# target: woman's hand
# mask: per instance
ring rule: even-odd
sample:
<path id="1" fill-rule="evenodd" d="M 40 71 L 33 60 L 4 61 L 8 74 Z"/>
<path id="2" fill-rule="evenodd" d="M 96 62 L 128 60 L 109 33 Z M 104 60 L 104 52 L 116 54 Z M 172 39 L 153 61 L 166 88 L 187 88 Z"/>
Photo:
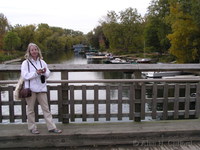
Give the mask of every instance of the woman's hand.
<path id="1" fill-rule="evenodd" d="M 42 71 L 40 72 L 45 73 L 46 72 L 46 68 L 44 68 L 40 70 Z"/>
<path id="2" fill-rule="evenodd" d="M 46 68 L 42 68 L 44 69 L 39 69 L 37 70 L 37 74 L 41 75 L 42 74 L 46 72 Z"/>

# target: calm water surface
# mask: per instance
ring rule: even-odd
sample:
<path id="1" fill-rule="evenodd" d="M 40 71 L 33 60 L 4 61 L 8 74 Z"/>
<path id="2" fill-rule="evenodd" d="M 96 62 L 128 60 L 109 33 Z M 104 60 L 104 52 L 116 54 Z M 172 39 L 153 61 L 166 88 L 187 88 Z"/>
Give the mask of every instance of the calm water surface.
<path id="1" fill-rule="evenodd" d="M 83 72 L 70 72 L 69 75 L 69 79 L 72 80 L 82 80 L 103 79 L 117 79 L 128 78 L 126 79 L 132 78 L 131 74 L 125 74 L 122 72 Z M 74 53 L 70 52 L 71 53 L 66 53 L 57 55 L 49 56 L 44 57 L 44 59 L 47 63 L 48 64 L 82 64 L 101 63 L 99 62 L 88 62 L 84 55 L 75 55 Z M 13 73 L 1 73 L 0 76 L 0 80 L 16 80 L 19 78 L 20 74 L 19 73 L 15 73 L 11 72 Z M 61 78 L 61 76 L 59 72 L 52 72 L 50 78 L 48 79 L 56 80 Z"/>

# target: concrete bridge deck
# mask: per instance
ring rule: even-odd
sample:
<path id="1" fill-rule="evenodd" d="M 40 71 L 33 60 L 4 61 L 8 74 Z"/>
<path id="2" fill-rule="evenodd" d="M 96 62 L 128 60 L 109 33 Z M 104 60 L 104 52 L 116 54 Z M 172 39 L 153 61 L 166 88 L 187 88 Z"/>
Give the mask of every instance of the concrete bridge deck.
<path id="1" fill-rule="evenodd" d="M 27 124 L 0 124 L 0 149 L 40 149 L 49 149 L 47 150 L 56 149 L 112 149 L 127 149 L 125 150 L 134 149 L 143 149 L 151 147 L 151 149 L 158 149 L 162 148 L 167 150 L 176 148 L 180 150 L 183 149 L 200 149 L 200 119 L 191 120 L 162 121 L 148 122 L 142 122 L 138 123 L 134 122 L 102 123 L 83 123 L 79 124 L 75 123 L 65 124 L 57 124 L 57 126 L 63 130 L 63 133 L 61 134 L 48 133 L 47 129 L 45 124 L 39 124 L 38 127 L 41 133 L 38 135 L 34 135 L 30 133 L 27 129 Z"/>

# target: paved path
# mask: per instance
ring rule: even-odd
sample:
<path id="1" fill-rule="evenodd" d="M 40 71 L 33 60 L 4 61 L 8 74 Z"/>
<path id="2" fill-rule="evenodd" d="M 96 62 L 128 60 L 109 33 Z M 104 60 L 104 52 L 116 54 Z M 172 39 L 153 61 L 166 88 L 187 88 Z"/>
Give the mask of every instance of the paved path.
<path id="1" fill-rule="evenodd" d="M 102 123 L 84 123 L 78 124 L 74 123 L 66 124 L 57 124 L 57 127 L 63 130 L 62 134 L 49 133 L 46 128 L 46 124 L 38 124 L 38 129 L 42 132 L 38 135 L 32 135 L 27 129 L 27 124 L 0 124 L 0 149 L 11 148 L 36 148 L 38 149 L 46 147 L 48 149 L 58 147 L 62 148 L 69 147 L 67 148 L 91 146 L 94 148 L 97 147 L 114 146 L 119 145 L 123 147 L 128 145 L 135 148 L 154 147 L 154 149 L 157 147 L 171 147 L 178 146 L 180 150 L 182 146 L 191 149 L 192 146 L 200 149 L 200 119 L 194 120 L 185 120 L 169 121 L 147 122 L 142 122 L 138 123 L 134 122 Z"/>

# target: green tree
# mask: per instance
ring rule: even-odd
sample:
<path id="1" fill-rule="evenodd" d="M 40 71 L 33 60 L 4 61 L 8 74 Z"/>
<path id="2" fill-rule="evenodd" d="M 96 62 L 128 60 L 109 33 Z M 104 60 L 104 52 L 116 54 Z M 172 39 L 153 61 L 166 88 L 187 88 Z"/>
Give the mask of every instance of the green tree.
<path id="1" fill-rule="evenodd" d="M 143 20 L 141 16 L 141 15 L 138 14 L 137 9 L 129 8 L 124 11 L 121 11 L 120 14 L 119 18 L 121 23 L 122 35 L 123 38 L 122 39 L 123 50 L 130 53 L 133 52 L 139 52 L 137 51 L 143 49 L 143 34 L 142 36 L 143 30 Z"/>
<path id="2" fill-rule="evenodd" d="M 113 51 L 123 53 L 129 53 L 136 52 L 143 47 L 143 39 L 142 35 L 143 29 L 143 22 L 142 17 L 138 14 L 136 9 L 130 8 L 125 9 L 125 11 L 120 11 L 118 16 L 114 11 L 108 12 L 106 20 L 103 23 L 102 21 L 103 32 L 105 36 L 109 43 L 109 48 Z"/>
<path id="3" fill-rule="evenodd" d="M 90 45 L 95 48 L 98 49 L 102 50 L 100 51 L 105 51 L 109 46 L 108 40 L 106 38 L 103 32 L 103 30 L 102 26 L 97 26 L 97 27 L 93 29 L 94 30 L 90 32 L 86 35 Z"/>
<path id="4" fill-rule="evenodd" d="M 122 31 L 120 27 L 120 24 L 116 23 L 110 23 L 108 24 L 104 24 L 103 27 L 103 32 L 106 38 L 108 39 L 109 43 L 109 49 L 113 51 L 120 51 L 122 48 Z"/>
<path id="5" fill-rule="evenodd" d="M 34 25 L 30 25 L 24 26 L 20 25 L 16 25 L 13 30 L 13 32 L 16 32 L 21 40 L 21 44 L 20 45 L 17 49 L 23 51 L 25 51 L 26 50 L 29 43 L 32 42 L 36 42 L 35 37 L 35 32 L 36 26 Z"/>
<path id="6" fill-rule="evenodd" d="M 191 3 L 192 3 L 191 6 L 192 7 L 191 10 L 191 14 L 193 18 L 193 19 L 195 22 L 199 30 L 200 28 L 200 10 L 199 12 L 200 8 L 200 1 L 198 0 L 192 0 Z M 195 36 L 195 40 L 194 42 L 196 46 L 195 45 L 197 52 L 196 62 L 200 62 L 200 33 L 196 32 L 194 36 Z"/>
<path id="7" fill-rule="evenodd" d="M 7 18 L 3 15 L 5 14 L 0 13 L 0 49 L 4 48 L 3 47 L 3 40 L 4 36 L 9 29 L 9 26 L 10 28 Z"/>
<path id="8" fill-rule="evenodd" d="M 172 54 L 177 57 L 177 61 L 180 63 L 186 63 L 193 62 L 197 60 L 198 54 L 199 38 L 197 38 L 200 33 L 200 31 L 194 19 L 191 14 L 191 1 L 180 1 L 182 2 L 176 1 L 172 1 L 170 7 L 170 13 L 169 20 L 171 24 L 172 28 L 172 33 L 168 35 L 168 37 L 171 43 L 170 52 Z"/>
<path id="9" fill-rule="evenodd" d="M 200 28 L 200 10 L 199 12 L 200 8 L 200 1 L 198 0 L 191 0 L 191 8 L 192 6 L 191 11 L 191 15 L 193 16 L 194 20 Z"/>
<path id="10" fill-rule="evenodd" d="M 161 47 L 158 35 L 158 29 L 159 19 L 158 21 L 157 17 L 155 17 L 149 18 L 151 17 L 148 18 L 149 20 L 146 25 L 145 28 L 144 32 L 145 38 L 145 44 L 146 50 L 155 52 L 160 50 Z"/>
<path id="11" fill-rule="evenodd" d="M 72 50 L 73 44 L 74 46 L 73 37 L 69 36 L 65 36 L 65 40 L 64 38 L 65 42 L 65 51 L 67 51 Z"/>
<path id="12" fill-rule="evenodd" d="M 36 31 L 35 32 L 35 40 L 36 40 L 38 45 L 43 51 L 47 51 L 47 38 L 51 36 L 52 36 L 53 32 L 50 28 L 48 24 L 39 24 L 37 27 Z"/>
<path id="13" fill-rule="evenodd" d="M 4 38 L 4 49 L 9 50 L 16 50 L 16 48 L 20 45 L 20 41 L 21 41 L 17 33 L 15 32 L 14 32 L 11 31 L 7 32 Z"/>
<path id="14" fill-rule="evenodd" d="M 148 13 L 145 19 L 145 28 L 144 32 L 146 49 L 147 49 L 153 52 L 158 52 L 161 54 L 168 51 L 169 47 L 170 47 L 170 43 L 167 37 L 168 34 L 171 33 L 171 25 L 166 22 L 166 18 L 169 14 L 170 10 L 169 9 L 169 0 L 152 0 L 151 3 L 151 4 L 148 9 Z"/>
<path id="15" fill-rule="evenodd" d="M 104 18 L 105 19 L 100 21 L 102 27 L 103 35 L 105 35 L 105 40 L 106 38 L 108 42 L 106 43 L 109 43 L 109 49 L 113 52 L 119 49 L 119 47 L 121 44 L 119 43 L 121 35 L 120 32 L 121 32 L 119 28 L 120 28 L 119 22 L 119 18 L 118 14 L 114 11 L 110 11 L 106 14 L 108 15 Z"/>
<path id="16" fill-rule="evenodd" d="M 55 34 L 47 38 L 47 50 L 48 48 L 47 53 L 53 54 L 51 53 L 63 52 L 65 49 L 65 37 L 61 36 L 57 35 L 59 34 Z"/>

